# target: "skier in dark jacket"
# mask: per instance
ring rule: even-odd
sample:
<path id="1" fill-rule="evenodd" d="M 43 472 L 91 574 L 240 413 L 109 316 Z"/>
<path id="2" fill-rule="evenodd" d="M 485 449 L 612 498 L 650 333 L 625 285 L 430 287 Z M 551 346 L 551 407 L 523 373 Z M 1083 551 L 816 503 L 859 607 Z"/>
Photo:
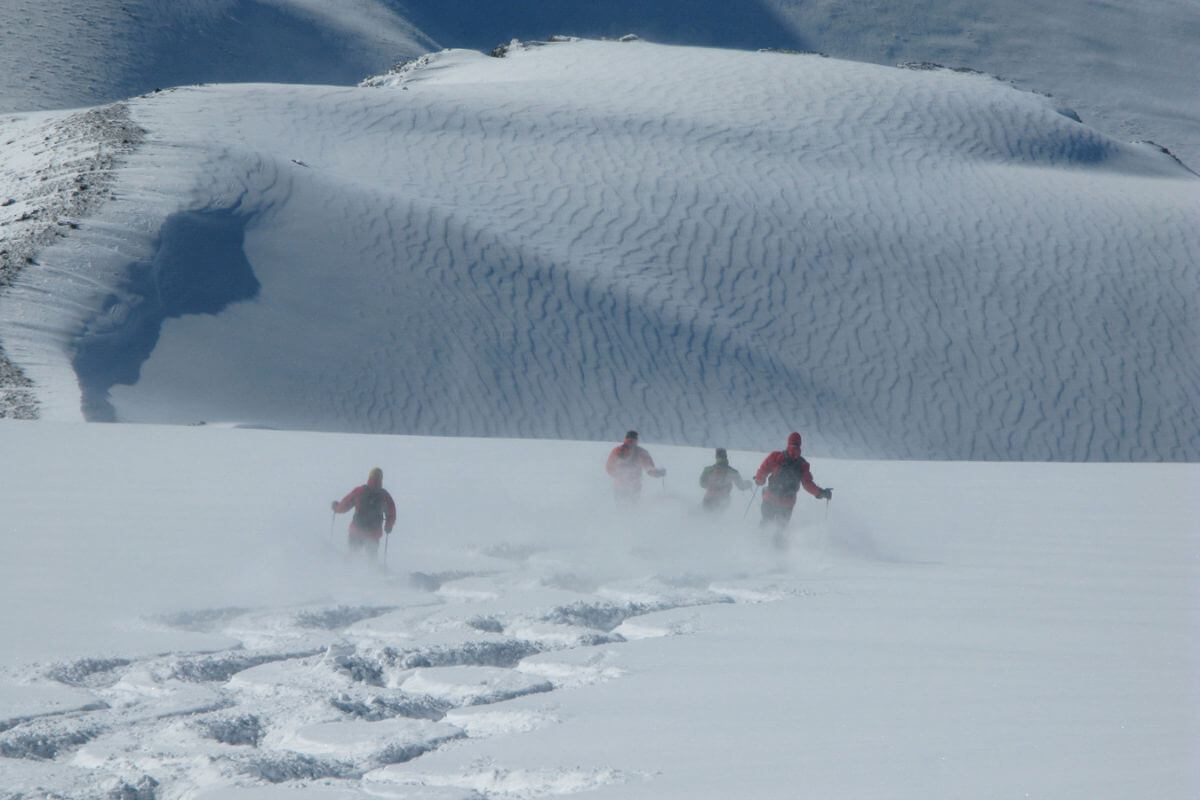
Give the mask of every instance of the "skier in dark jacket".
<path id="1" fill-rule="evenodd" d="M 753 480 L 760 486 L 766 485 L 763 491 L 761 510 L 763 525 L 772 524 L 782 529 L 790 519 L 799 487 L 818 499 L 831 499 L 833 489 L 819 487 L 813 480 L 808 462 L 800 455 L 802 439 L 800 433 L 792 432 L 788 437 L 786 450 L 771 452 L 761 464 Z"/>
<path id="2" fill-rule="evenodd" d="M 667 470 L 657 467 L 647 451 L 638 445 L 638 431 L 630 430 L 626 435 L 623 443 L 612 450 L 607 460 L 606 470 L 613 480 L 614 495 L 620 503 L 635 503 L 640 496 L 643 471 L 653 477 L 664 477 Z"/>
<path id="3" fill-rule="evenodd" d="M 704 509 L 711 512 L 723 510 L 729 505 L 732 487 L 736 485 L 739 490 L 745 490 L 751 487 L 751 482 L 742 478 L 739 472 L 729 464 L 727 452 L 723 447 L 715 450 L 716 462 L 704 468 L 699 479 L 700 486 L 706 490 L 702 503 Z"/>
<path id="4" fill-rule="evenodd" d="M 338 514 L 353 510 L 354 514 L 348 529 L 348 544 L 351 551 L 362 550 L 372 560 L 377 558 L 379 541 L 385 533 L 390 535 L 396 520 L 396 509 L 393 497 L 382 487 L 383 471 L 377 467 L 370 471 L 367 483 L 355 488 L 340 501 L 333 501 L 331 506 L 334 513 Z"/>

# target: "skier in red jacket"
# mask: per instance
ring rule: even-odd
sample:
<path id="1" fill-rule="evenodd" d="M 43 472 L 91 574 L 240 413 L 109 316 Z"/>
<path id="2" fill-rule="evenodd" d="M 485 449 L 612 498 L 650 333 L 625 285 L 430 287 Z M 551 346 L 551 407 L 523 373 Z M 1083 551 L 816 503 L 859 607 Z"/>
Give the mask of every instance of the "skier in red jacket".
<path id="1" fill-rule="evenodd" d="M 367 484 L 356 487 L 340 501 L 333 501 L 331 506 L 334 513 L 339 514 L 354 509 L 354 513 L 348 531 L 348 544 L 351 551 L 362 550 L 372 561 L 377 558 L 379 541 L 385 533 L 390 534 L 396 521 L 396 509 L 393 497 L 382 487 L 383 471 L 377 467 L 370 470 Z"/>
<path id="2" fill-rule="evenodd" d="M 790 519 L 799 487 L 803 488 L 816 499 L 832 499 L 832 488 L 820 488 L 813 480 L 808 462 L 800 455 L 802 439 L 798 432 L 792 432 L 788 437 L 786 450 L 771 452 L 761 464 L 754 478 L 759 486 L 767 485 L 763 492 L 761 511 L 763 525 L 772 524 L 782 529 Z"/>
<path id="3" fill-rule="evenodd" d="M 666 469 L 657 468 L 649 453 L 638 445 L 638 433 L 631 429 L 626 435 L 623 443 L 612 450 L 607 461 L 606 470 L 613 480 L 614 495 L 619 502 L 626 503 L 636 502 L 640 496 L 643 471 L 653 477 L 665 477 Z"/>

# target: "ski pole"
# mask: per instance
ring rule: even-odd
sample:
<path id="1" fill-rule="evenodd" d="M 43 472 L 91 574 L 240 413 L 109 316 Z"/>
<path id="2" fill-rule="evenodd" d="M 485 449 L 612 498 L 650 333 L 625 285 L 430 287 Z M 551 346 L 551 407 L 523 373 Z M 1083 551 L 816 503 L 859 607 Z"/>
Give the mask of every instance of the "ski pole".
<path id="1" fill-rule="evenodd" d="M 332 544 L 334 533 L 334 529 L 336 518 L 336 511 L 331 513 L 331 522 L 329 532 L 329 539 Z"/>
<path id="2" fill-rule="evenodd" d="M 752 505 L 758 490 L 758 486 L 756 485 L 753 492 L 751 497 L 747 505 L 743 515 L 743 519 L 745 519 Z"/>

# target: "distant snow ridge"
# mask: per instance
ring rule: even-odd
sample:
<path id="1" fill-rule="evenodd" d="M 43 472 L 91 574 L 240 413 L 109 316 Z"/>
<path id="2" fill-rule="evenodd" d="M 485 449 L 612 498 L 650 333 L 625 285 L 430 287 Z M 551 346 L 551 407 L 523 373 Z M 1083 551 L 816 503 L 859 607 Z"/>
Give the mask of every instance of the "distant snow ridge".
<path id="1" fill-rule="evenodd" d="M 507 49 L 504 59 L 461 50 L 432 54 L 371 88 L 217 86 L 166 92 L 131 103 L 134 118 L 151 133 L 122 174 L 124 186 L 96 224 L 42 255 L 48 270 L 27 272 L 7 298 L 0 333 L 14 358 L 49 396 L 47 416 L 71 416 L 77 377 L 123 421 L 233 420 L 293 428 L 454 435 L 611 439 L 634 426 L 650 441 L 771 448 L 790 429 L 804 430 L 809 451 L 832 455 L 948 459 L 1194 460 L 1200 458 L 1200 308 L 1200 180 L 1154 147 L 1119 143 L 1058 112 L 1053 102 L 980 75 L 887 68 L 811 56 L 583 41 Z M 160 263 L 173 244 L 146 232 L 147 222 L 198 210 L 233 220 L 259 292 L 219 310 L 167 318 L 139 356 L 114 385 L 90 385 L 72 370 L 71 353 L 88 350 L 87 331 L 117 332 L 151 289 L 127 278 L 131 264 Z M 170 276 L 209 274 L 203 259 L 170 264 Z"/>
<path id="2" fill-rule="evenodd" d="M 348 0 L 334 4 L 308 0 L 77 0 L 64 4 L 27 0 L 0 0 L 0 16 L 4 46 L 0 48 L 0 113 L 80 106 L 122 100 L 154 89 L 205 82 L 271 81 L 352 84 L 404 56 L 414 56 L 437 45 L 382 0 Z"/>

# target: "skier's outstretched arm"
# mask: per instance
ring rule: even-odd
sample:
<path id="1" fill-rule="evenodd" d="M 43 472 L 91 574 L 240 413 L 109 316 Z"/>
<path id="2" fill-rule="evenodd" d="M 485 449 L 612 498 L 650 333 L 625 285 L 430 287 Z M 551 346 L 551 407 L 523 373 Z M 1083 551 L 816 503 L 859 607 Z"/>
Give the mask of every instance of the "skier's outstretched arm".
<path id="1" fill-rule="evenodd" d="M 652 458 L 646 450 L 639 449 L 638 456 L 639 463 L 646 473 L 653 477 L 661 477 L 666 474 L 666 470 L 661 468 L 657 468 Z"/>
<path id="2" fill-rule="evenodd" d="M 804 489 L 816 499 L 831 499 L 832 495 L 832 489 L 825 489 L 818 486 L 813 479 L 810 470 L 806 465 L 802 475 L 801 482 Z"/>
<path id="3" fill-rule="evenodd" d="M 778 463 L 781 457 L 780 452 L 771 452 L 764 460 L 758 469 L 754 477 L 754 482 L 760 486 L 764 485 L 768 477 L 778 469 Z"/>
<path id="4" fill-rule="evenodd" d="M 361 493 L 362 487 L 356 487 L 340 501 L 334 501 L 332 505 L 332 509 L 336 514 L 344 513 L 352 509 L 356 506 L 359 494 Z"/>
<path id="5" fill-rule="evenodd" d="M 752 486 L 752 482 L 743 478 L 738 470 L 731 468 L 734 482 L 738 489 L 743 491 L 750 488 Z"/>

